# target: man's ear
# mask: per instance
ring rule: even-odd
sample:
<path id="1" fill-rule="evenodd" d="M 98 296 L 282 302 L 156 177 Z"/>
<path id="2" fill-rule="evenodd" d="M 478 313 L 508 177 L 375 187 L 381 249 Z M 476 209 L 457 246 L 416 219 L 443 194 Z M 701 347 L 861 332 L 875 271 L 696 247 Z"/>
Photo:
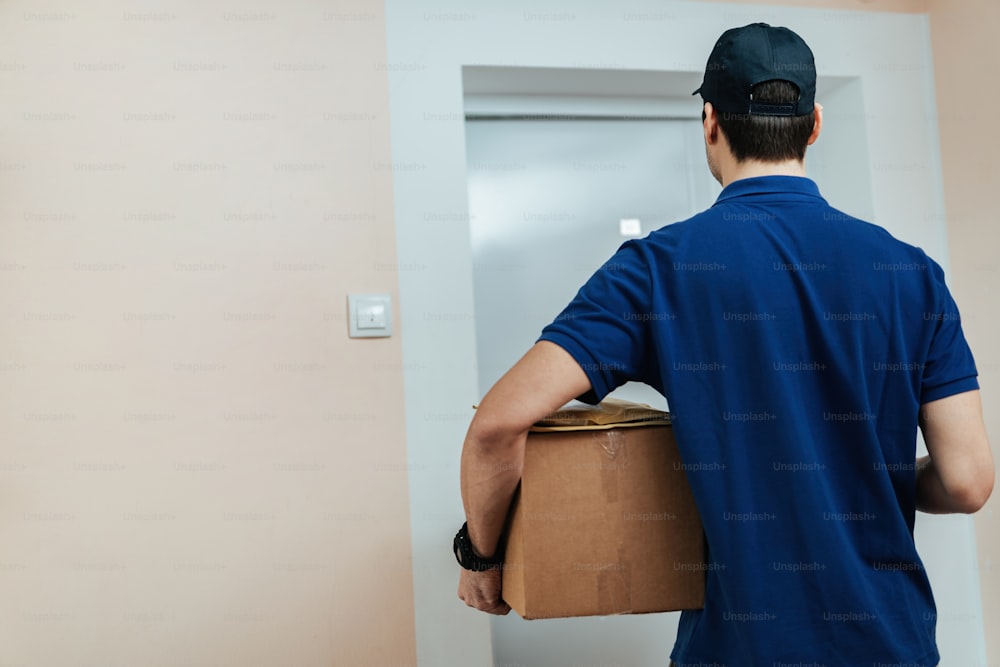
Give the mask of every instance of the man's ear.
<path id="1" fill-rule="evenodd" d="M 814 103 L 814 126 L 811 134 L 807 142 L 807 145 L 812 145 L 818 138 L 820 134 L 822 126 L 822 115 L 823 107 L 818 103 Z"/>
<path id="2" fill-rule="evenodd" d="M 716 111 L 710 102 L 705 102 L 703 110 L 703 125 L 705 140 L 706 144 L 713 145 L 717 143 L 719 138 L 719 134 L 718 121 Z"/>

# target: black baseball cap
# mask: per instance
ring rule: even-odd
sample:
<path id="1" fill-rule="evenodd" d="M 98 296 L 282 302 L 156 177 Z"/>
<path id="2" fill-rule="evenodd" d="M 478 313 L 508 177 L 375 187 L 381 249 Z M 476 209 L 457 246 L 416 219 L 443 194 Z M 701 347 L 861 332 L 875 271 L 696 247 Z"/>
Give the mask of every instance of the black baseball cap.
<path id="1" fill-rule="evenodd" d="M 809 114 L 814 110 L 816 77 L 813 55 L 807 44 L 792 30 L 782 27 L 773 27 L 765 23 L 756 23 L 728 30 L 721 35 L 709 57 L 701 87 L 692 94 L 700 94 L 705 102 L 711 102 L 717 110 L 728 113 L 773 116 L 797 116 Z M 753 101 L 751 91 L 755 85 L 772 80 L 785 80 L 797 86 L 800 94 L 797 102 L 782 104 L 766 104 Z"/>

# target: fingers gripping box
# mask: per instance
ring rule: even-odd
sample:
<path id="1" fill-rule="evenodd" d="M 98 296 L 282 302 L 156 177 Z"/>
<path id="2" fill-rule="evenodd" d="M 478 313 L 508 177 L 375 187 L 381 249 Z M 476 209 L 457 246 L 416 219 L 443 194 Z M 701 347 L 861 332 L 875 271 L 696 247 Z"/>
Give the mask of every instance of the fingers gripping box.
<path id="1" fill-rule="evenodd" d="M 670 425 L 669 414 L 643 405 L 608 398 L 598 407 L 566 408 L 537 424 L 528 437 L 521 483 L 508 522 L 502 587 L 504 600 L 524 619 L 660 612 L 700 608 L 704 605 L 705 552 L 702 528 Z"/>

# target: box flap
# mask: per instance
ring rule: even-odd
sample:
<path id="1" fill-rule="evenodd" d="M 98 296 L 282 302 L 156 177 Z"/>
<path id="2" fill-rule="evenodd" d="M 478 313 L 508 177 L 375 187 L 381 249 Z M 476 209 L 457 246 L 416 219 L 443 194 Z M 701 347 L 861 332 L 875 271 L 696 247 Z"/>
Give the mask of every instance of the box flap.
<path id="1" fill-rule="evenodd" d="M 534 432 L 593 430 L 656 425 L 667 425 L 671 423 L 669 413 L 655 409 L 648 405 L 608 397 L 597 406 L 582 405 L 565 407 L 538 421 L 530 430 Z"/>

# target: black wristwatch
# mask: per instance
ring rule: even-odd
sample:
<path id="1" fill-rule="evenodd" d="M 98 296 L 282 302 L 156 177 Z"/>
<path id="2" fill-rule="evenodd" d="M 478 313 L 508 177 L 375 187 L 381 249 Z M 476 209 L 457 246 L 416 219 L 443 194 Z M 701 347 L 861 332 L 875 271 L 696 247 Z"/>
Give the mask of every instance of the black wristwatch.
<path id="1" fill-rule="evenodd" d="M 467 521 L 455 536 L 453 544 L 454 553 L 459 564 L 465 569 L 479 572 L 501 568 L 503 563 L 502 551 L 498 544 L 497 554 L 490 558 L 486 558 L 478 555 L 473 548 L 468 532 Z"/>

